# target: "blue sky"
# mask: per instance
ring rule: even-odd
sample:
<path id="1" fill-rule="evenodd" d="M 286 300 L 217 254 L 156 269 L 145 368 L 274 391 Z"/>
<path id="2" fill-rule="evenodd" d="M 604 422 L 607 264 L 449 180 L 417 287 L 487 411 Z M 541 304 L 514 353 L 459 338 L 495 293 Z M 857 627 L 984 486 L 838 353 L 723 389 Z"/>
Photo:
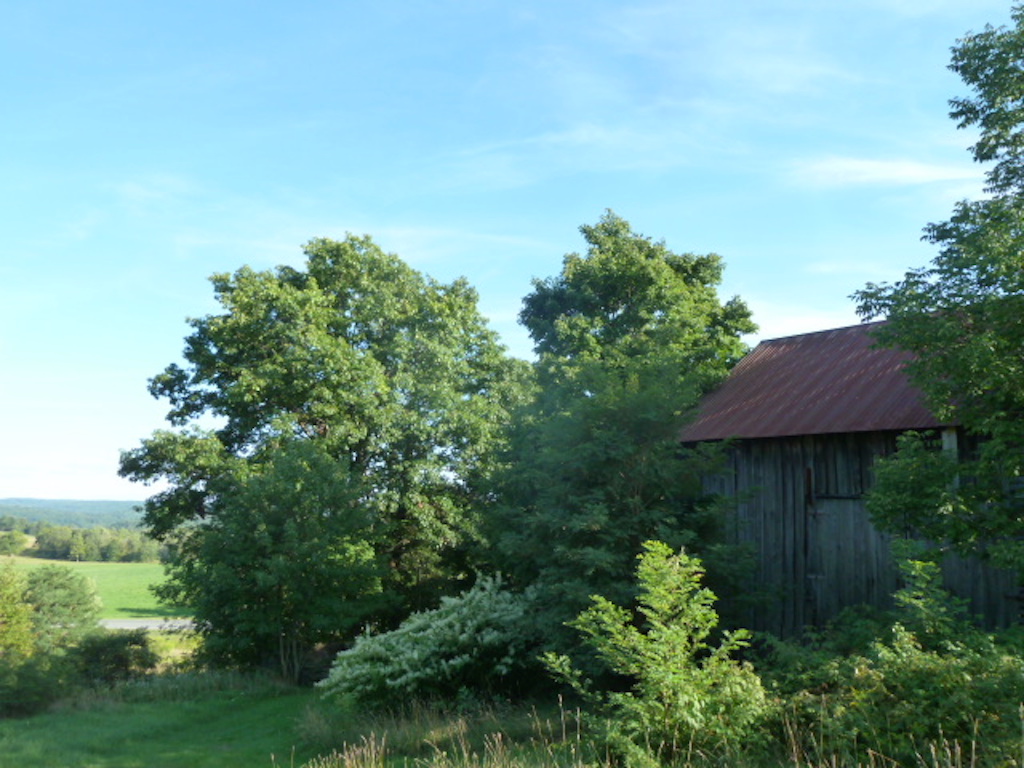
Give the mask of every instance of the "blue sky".
<path id="1" fill-rule="evenodd" d="M 532 278 L 557 274 L 564 254 L 582 249 L 578 225 L 595 222 L 608 207 L 675 251 L 722 254 L 727 266 L 723 296 L 740 295 L 752 306 L 762 339 L 856 323 L 850 294 L 869 281 L 893 280 L 934 255 L 919 238 L 924 224 L 946 218 L 956 200 L 981 195 L 982 171 L 966 152 L 973 139 L 948 120 L 948 100 L 966 91 L 947 67 L 950 46 L 966 32 L 1009 22 L 1009 3 L 986 0 L 720 0 L 716 3 L 588 0 L 382 0 L 378 2 L 9 2 L 0 2 L 0 211 L 0 497 L 142 499 L 148 491 L 116 478 L 118 455 L 164 424 L 165 404 L 149 398 L 146 380 L 180 357 L 189 318 L 216 311 L 207 277 L 212 273 L 302 263 L 301 244 L 312 238 L 367 234 L 414 267 L 444 281 L 463 275 L 480 291 L 482 309 L 514 353 L 528 357 L 531 346 L 514 319 Z"/>

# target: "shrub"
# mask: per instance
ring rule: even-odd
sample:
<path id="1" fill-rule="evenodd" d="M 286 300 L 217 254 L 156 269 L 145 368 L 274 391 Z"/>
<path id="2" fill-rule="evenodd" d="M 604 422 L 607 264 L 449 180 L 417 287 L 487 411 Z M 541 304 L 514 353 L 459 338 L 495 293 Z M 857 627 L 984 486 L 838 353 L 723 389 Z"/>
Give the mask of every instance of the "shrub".
<path id="1" fill-rule="evenodd" d="M 901 625 L 896 625 L 889 640 L 878 643 L 869 654 L 836 661 L 830 667 L 832 685 L 818 696 L 804 695 L 805 712 L 818 722 L 833 749 L 848 754 L 869 749 L 905 764 L 911 762 L 931 744 L 952 743 L 977 745 L 989 761 L 1019 757 L 1021 682 L 1024 677 L 1024 661 L 992 644 L 950 646 L 941 651 L 924 649 L 914 634 Z"/>
<path id="2" fill-rule="evenodd" d="M 72 671 L 65 658 L 56 654 L 37 653 L 29 657 L 0 659 L 0 717 L 23 717 L 33 715 L 43 711 L 71 689 L 74 682 Z"/>
<path id="3" fill-rule="evenodd" d="M 85 638 L 75 652 L 80 672 L 84 681 L 93 684 L 111 685 L 118 682 L 140 677 L 152 671 L 158 662 L 158 655 L 150 646 L 148 633 L 144 630 L 114 631 L 92 634 Z"/>
<path id="4" fill-rule="evenodd" d="M 667 545 L 654 541 L 645 543 L 636 573 L 639 587 L 638 610 L 643 622 L 639 627 L 631 612 L 600 597 L 570 625 L 577 628 L 611 671 L 632 681 L 629 691 L 595 691 L 566 656 L 548 654 L 544 660 L 553 673 L 595 705 L 610 748 L 631 765 L 653 765 L 677 758 L 688 750 L 724 751 L 731 745 L 749 747 L 770 707 L 760 680 L 749 665 L 732 658 L 734 653 L 748 644 L 749 632 L 725 632 L 719 645 L 713 648 L 707 640 L 718 624 L 719 616 L 712 606 L 717 597 L 700 583 L 704 574 L 700 560 L 682 553 L 675 556 Z"/>
<path id="5" fill-rule="evenodd" d="M 907 542 L 896 542 L 904 546 L 895 548 L 898 556 L 903 553 L 898 562 L 905 586 L 893 594 L 898 623 L 910 631 L 925 648 L 935 649 L 954 648 L 967 641 L 983 639 L 983 634 L 971 621 L 966 600 L 954 596 L 942 587 L 941 566 L 935 561 L 912 557 L 916 549 Z"/>
<path id="6" fill-rule="evenodd" d="M 410 697 L 455 697 L 466 692 L 491 693 L 506 690 L 515 682 L 516 674 L 529 665 L 531 643 L 522 631 L 526 603 L 523 596 L 504 590 L 498 577 L 480 577 L 472 588 L 459 596 L 443 598 L 437 609 L 415 613 L 392 632 L 361 635 L 350 648 L 339 653 L 327 678 L 319 683 L 325 696 L 351 700 L 365 706 L 382 707 Z"/>
<path id="7" fill-rule="evenodd" d="M 908 560 L 900 564 L 908 585 L 894 595 L 898 619 L 886 636 L 863 653 L 835 659 L 823 666 L 818 675 L 819 686 L 792 696 L 793 709 L 804 718 L 804 733 L 818 732 L 832 751 L 865 760 L 870 750 L 904 764 L 915 763 L 930 745 L 955 743 L 961 746 L 973 744 L 986 765 L 1020 758 L 1022 682 L 1024 678 L 1024 659 L 970 623 L 962 604 L 939 587 L 940 571 L 936 563 Z"/>

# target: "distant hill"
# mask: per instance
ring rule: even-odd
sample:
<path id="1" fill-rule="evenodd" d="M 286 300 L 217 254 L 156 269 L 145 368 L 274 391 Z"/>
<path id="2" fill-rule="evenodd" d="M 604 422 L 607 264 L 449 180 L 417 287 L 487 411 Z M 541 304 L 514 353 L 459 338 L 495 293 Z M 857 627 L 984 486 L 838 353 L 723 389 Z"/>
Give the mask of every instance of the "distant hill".
<path id="1" fill-rule="evenodd" d="M 46 499 L 9 498 L 0 500 L 0 516 L 9 516 L 34 521 L 47 522 L 56 525 L 65 525 L 85 528 L 94 527 L 137 527 L 141 520 L 141 512 L 136 509 L 142 505 L 141 501 L 54 500 Z"/>

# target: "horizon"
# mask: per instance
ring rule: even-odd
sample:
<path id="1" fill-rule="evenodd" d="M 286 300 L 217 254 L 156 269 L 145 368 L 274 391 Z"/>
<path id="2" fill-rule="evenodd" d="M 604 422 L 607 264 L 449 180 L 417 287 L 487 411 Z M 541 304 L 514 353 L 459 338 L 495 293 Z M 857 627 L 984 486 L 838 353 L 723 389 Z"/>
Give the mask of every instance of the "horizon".
<path id="1" fill-rule="evenodd" d="M 41 503 L 60 502 L 72 502 L 96 504 L 143 504 L 146 499 L 94 499 L 72 498 L 50 498 L 28 497 L 4 497 L 0 499 L 0 505 L 5 505 L 18 502 L 37 502 Z"/>

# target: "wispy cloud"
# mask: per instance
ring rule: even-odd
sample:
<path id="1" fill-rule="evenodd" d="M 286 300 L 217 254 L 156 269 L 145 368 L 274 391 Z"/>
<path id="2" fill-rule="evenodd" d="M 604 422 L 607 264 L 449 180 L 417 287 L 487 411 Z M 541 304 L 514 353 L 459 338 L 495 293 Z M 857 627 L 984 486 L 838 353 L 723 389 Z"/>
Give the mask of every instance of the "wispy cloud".
<path id="1" fill-rule="evenodd" d="M 196 193 L 196 186 L 195 182 L 181 176 L 176 176 L 168 174 L 153 174 L 151 175 L 122 179 L 111 184 L 115 192 L 123 202 L 129 204 L 140 203 L 144 204 L 162 201 Z"/>
<path id="2" fill-rule="evenodd" d="M 810 186 L 834 187 L 870 185 L 883 186 L 907 186 L 943 182 L 981 181 L 982 173 L 977 167 L 964 164 L 938 164 L 909 159 L 879 159 L 838 156 L 828 156 L 798 162 L 793 170 L 792 176 L 797 183 Z"/>
<path id="3" fill-rule="evenodd" d="M 908 17 L 918 17 L 962 11 L 964 7 L 963 0 L 863 0 L 867 10 L 882 10 Z M 996 23 L 991 17 L 995 14 L 1005 13 L 1008 6 L 1003 0 L 972 0 L 971 6 L 979 15 L 979 19 Z M 984 24 L 978 24 L 979 28 Z"/>
<path id="4" fill-rule="evenodd" d="M 413 254 L 416 258 L 428 262 L 443 261 L 461 255 L 470 255 L 475 252 L 484 253 L 496 247 L 503 249 L 522 249 L 531 250 L 548 247 L 547 243 L 532 237 L 483 232 L 445 227 L 399 226 L 382 224 L 372 228 L 374 238 L 390 250 L 395 250 L 406 256 Z"/>
<path id="5" fill-rule="evenodd" d="M 453 173 L 446 181 L 452 186 L 476 183 L 493 188 L 526 186 L 556 173 L 584 171 L 600 168 L 602 172 L 664 170 L 685 165 L 698 151 L 705 154 L 715 151 L 714 141 L 701 141 L 683 125 L 665 119 L 580 121 L 563 128 L 509 141 L 481 145 L 458 153 L 450 160 Z"/>
<path id="6" fill-rule="evenodd" d="M 801 13 L 779 14 L 762 12 L 756 5 L 738 8 L 726 15 L 714 7 L 672 2 L 634 6 L 617 11 L 604 20 L 610 44 L 633 55 L 657 62 L 665 74 L 675 77 L 678 84 L 698 89 L 716 90 L 724 85 L 745 90 L 760 100 L 777 95 L 804 91 L 838 80 L 856 79 L 856 75 L 838 65 L 828 50 L 822 47 L 810 24 L 801 22 Z"/>

